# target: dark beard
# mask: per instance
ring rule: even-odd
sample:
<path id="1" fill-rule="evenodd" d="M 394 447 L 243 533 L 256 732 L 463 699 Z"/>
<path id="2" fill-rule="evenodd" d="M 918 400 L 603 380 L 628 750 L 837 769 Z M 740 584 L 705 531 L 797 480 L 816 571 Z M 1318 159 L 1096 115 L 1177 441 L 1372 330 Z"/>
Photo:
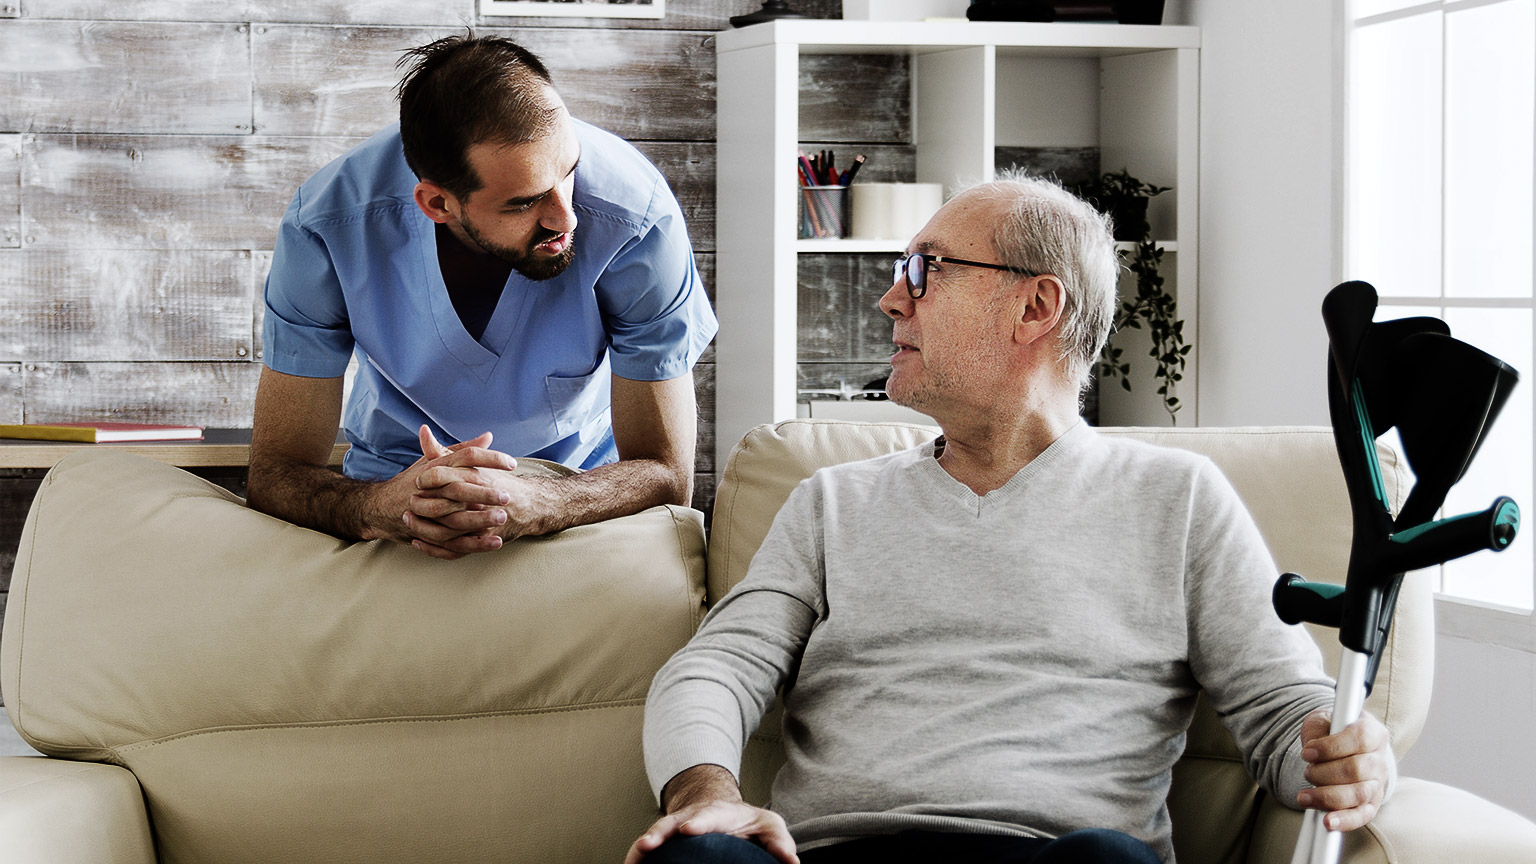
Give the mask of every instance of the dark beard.
<path id="1" fill-rule="evenodd" d="M 534 251 L 538 245 L 559 236 L 558 232 L 542 230 L 531 239 L 527 248 L 523 250 L 517 250 L 489 242 L 467 221 L 460 219 L 460 225 L 468 236 L 486 252 L 511 265 L 514 270 L 531 281 L 545 281 L 558 276 L 570 266 L 575 255 L 574 232 L 566 249 L 554 257 L 539 255 Z"/>

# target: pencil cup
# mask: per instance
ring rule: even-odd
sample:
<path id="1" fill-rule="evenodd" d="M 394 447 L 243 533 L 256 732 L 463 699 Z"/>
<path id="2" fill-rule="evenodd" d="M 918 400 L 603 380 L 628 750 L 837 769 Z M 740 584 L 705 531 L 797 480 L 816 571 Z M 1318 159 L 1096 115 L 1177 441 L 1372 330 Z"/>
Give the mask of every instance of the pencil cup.
<path id="1" fill-rule="evenodd" d="M 803 239 L 824 238 L 839 238 L 848 236 L 848 187 L 834 185 L 830 186 L 800 186 L 799 219 L 799 237 Z"/>

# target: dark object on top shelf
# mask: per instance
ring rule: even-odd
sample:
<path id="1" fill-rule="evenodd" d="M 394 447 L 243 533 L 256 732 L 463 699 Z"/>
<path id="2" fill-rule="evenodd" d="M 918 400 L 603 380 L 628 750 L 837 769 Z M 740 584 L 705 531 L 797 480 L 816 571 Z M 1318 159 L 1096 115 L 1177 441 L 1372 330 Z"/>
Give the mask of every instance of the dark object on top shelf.
<path id="1" fill-rule="evenodd" d="M 786 0 L 765 0 L 762 5 L 762 9 L 755 12 L 730 18 L 730 22 L 733 27 L 741 27 L 783 18 L 808 18 L 809 16 L 796 12 L 790 8 Z"/>
<path id="2" fill-rule="evenodd" d="M 1040 22 L 1073 21 L 1116 21 L 1122 24 L 1162 24 L 1164 0 L 1114 0 L 1110 2 L 1087 2 L 1083 0 L 973 0 L 967 11 L 968 19 L 974 21 L 1017 21 Z"/>

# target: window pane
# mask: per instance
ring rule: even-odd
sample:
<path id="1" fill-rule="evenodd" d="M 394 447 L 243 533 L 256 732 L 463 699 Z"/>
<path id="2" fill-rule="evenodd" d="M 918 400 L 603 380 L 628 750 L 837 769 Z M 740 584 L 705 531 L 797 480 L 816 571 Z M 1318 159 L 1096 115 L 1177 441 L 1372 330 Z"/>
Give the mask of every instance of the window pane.
<path id="1" fill-rule="evenodd" d="M 1503 360 L 1527 376 L 1527 381 L 1516 388 L 1489 432 L 1465 477 L 1449 492 L 1444 510 L 1448 516 L 1486 509 L 1498 495 L 1512 496 L 1526 514 L 1536 513 L 1536 500 L 1533 496 L 1532 467 L 1533 454 L 1531 365 L 1533 316 L 1530 309 L 1449 309 L 1445 316 L 1454 336 Z M 1447 564 L 1444 569 L 1443 592 L 1470 599 L 1529 610 L 1533 608 L 1533 565 L 1536 543 L 1527 535 L 1500 553 L 1482 552 Z"/>
<path id="2" fill-rule="evenodd" d="M 1376 15 L 1424 5 L 1425 0 L 1353 0 L 1350 4 L 1350 20 L 1357 20 Z"/>
<path id="3" fill-rule="evenodd" d="M 1536 100 L 1536 3 L 1530 0 L 1514 1 L 1464 9 L 1446 14 L 1445 173 L 1445 296 L 1530 297 L 1532 292 L 1533 112 Z"/>
<path id="4" fill-rule="evenodd" d="M 1368 280 L 1382 295 L 1440 297 L 1441 284 L 1441 99 L 1442 14 L 1432 13 L 1353 29 L 1351 40 L 1349 109 L 1346 278 Z"/>

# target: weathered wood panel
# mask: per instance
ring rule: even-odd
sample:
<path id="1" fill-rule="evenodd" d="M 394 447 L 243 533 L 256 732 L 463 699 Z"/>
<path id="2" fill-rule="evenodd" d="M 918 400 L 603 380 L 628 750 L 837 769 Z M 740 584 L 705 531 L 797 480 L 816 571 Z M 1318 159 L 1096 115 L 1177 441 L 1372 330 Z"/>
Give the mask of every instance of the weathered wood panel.
<path id="1" fill-rule="evenodd" d="M 146 360 L 244 360 L 253 356 L 250 252 L 48 251 L 27 250 L 0 254 L 0 360 L 35 361 Z"/>
<path id="2" fill-rule="evenodd" d="M 893 255 L 861 256 L 851 283 L 850 317 L 852 330 L 850 337 L 850 358 L 854 360 L 887 363 L 894 352 L 892 319 L 879 308 L 878 300 L 891 285 Z"/>
<path id="3" fill-rule="evenodd" d="M 549 26 L 553 19 L 563 28 L 685 29 L 714 31 L 729 28 L 729 17 L 760 9 L 761 0 L 667 0 L 665 18 L 634 20 L 479 16 L 477 0 L 367 0 L 244 0 L 212 3 L 203 0 L 0 0 L 0 17 L 23 16 L 36 19 L 200 21 L 371 24 L 407 26 L 462 25 L 478 21 L 488 26 Z M 812 17 L 833 18 L 841 17 L 841 0 L 794 0 L 794 9 Z"/>
<path id="4" fill-rule="evenodd" d="M 111 421 L 192 424 L 215 427 L 250 427 L 252 420 L 255 390 L 261 364 L 252 362 L 212 363 L 107 362 L 103 363 L 28 363 L 23 366 L 23 388 L 26 422 L 86 421 Z"/>
<path id="5" fill-rule="evenodd" d="M 300 182 L 355 143 L 357 139 L 244 137 L 79 135 L 75 136 L 35 136 L 22 143 L 22 214 L 24 246 L 55 249 L 271 249 L 279 219 Z"/>
<path id="6" fill-rule="evenodd" d="M 31 19 L 239 22 L 284 22 L 307 23 L 425 25 L 461 25 L 474 19 L 477 0 L 366 0 L 228 0 L 219 3 L 204 0 L 42 0 L 22 0 L 24 17 Z M 13 4 L 18 0 L 5 0 Z"/>
<path id="7" fill-rule="evenodd" d="M 688 225 L 690 240 L 696 252 L 713 252 L 716 247 L 716 149 L 713 142 L 670 142 L 636 141 L 633 145 L 654 164 L 666 179 L 682 210 Z"/>
<path id="8" fill-rule="evenodd" d="M 274 135 L 343 135 L 368 136 L 399 117 L 394 91 L 402 73 L 395 67 L 403 50 L 458 32 L 452 29 L 421 29 L 256 25 L 252 31 L 253 97 L 256 132 Z"/>
<path id="9" fill-rule="evenodd" d="M 712 253 L 696 253 L 694 257 L 713 309 L 715 304 L 716 255 Z M 713 340 L 700 356 L 699 363 L 706 363 L 713 364 L 716 359 L 716 348 Z"/>
<path id="10" fill-rule="evenodd" d="M 0 28 L 0 130 L 36 132 L 74 132 L 249 133 L 251 124 L 249 26 L 241 24 L 78 22 L 20 20 Z"/>
<path id="11" fill-rule="evenodd" d="M 13 424 L 22 422 L 23 412 L 22 385 L 22 366 L 18 363 L 0 363 L 0 423 Z"/>
<path id="12" fill-rule="evenodd" d="M 21 242 L 20 215 L 21 190 L 20 186 L 21 136 L 14 134 L 0 135 L 0 247 L 18 248 Z"/>
<path id="13" fill-rule="evenodd" d="M 890 320 L 878 309 L 878 300 L 890 286 L 893 254 L 827 255 L 799 255 L 797 304 L 799 359 L 803 361 L 886 361 L 892 352 Z"/>
<path id="14" fill-rule="evenodd" d="M 762 8 L 762 0 L 667 0 L 664 20 L 637 19 L 620 23 L 613 19 L 560 19 L 559 27 L 582 28 L 623 27 L 627 29 L 652 28 L 685 29 L 716 31 L 728 29 L 730 17 L 756 11 Z M 825 18 L 840 18 L 842 14 L 842 0 L 793 0 L 791 5 L 794 10 L 810 17 Z M 513 25 L 524 26 L 548 25 L 551 18 L 521 17 L 479 16 L 483 24 L 501 26 Z"/>
<path id="15" fill-rule="evenodd" d="M 994 148 L 994 165 L 999 172 L 1011 168 L 1023 169 L 1033 175 L 1053 179 L 1068 189 L 1078 189 L 1097 182 L 1100 174 L 1100 149 L 1096 147 L 1010 147 L 1001 146 Z"/>
<path id="16" fill-rule="evenodd" d="M 911 85 L 911 62 L 906 54 L 864 54 L 860 55 L 804 55 L 800 58 L 799 81 L 799 110 L 800 134 L 803 139 L 839 142 L 873 142 L 908 143 L 912 142 Z"/>
<path id="17" fill-rule="evenodd" d="M 310 138 L 79 135 L 31 137 L 22 144 L 23 235 L 26 247 L 57 249 L 271 249 L 280 218 L 297 187 L 315 171 L 356 143 L 358 139 Z M 714 147 L 711 143 L 641 142 L 640 147 L 667 177 L 684 210 L 696 251 L 713 251 L 715 239 Z"/>
<path id="18" fill-rule="evenodd" d="M 674 139 L 713 140 L 716 133 L 716 64 L 714 35 L 688 32 L 597 30 L 574 32 L 546 29 L 486 30 L 507 37 L 532 50 L 544 60 L 573 115 L 629 139 Z"/>
<path id="19" fill-rule="evenodd" d="M 265 310 L 264 299 L 265 282 L 271 269 L 272 259 L 272 252 L 264 250 L 253 253 L 250 275 L 251 280 L 248 290 L 252 305 L 252 338 L 253 344 L 252 357 L 260 361 L 263 357 L 264 344 L 262 340 L 262 331 Z"/>
<path id="20" fill-rule="evenodd" d="M 511 39 L 542 57 L 574 115 L 630 139 L 712 139 L 714 135 L 715 60 L 712 34 L 610 29 L 572 31 L 547 28 L 482 30 Z M 253 37 L 255 119 L 257 131 L 275 135 L 368 135 L 399 117 L 394 92 L 402 73 L 396 66 L 403 50 L 455 33 L 451 30 L 255 25 Z"/>
<path id="21" fill-rule="evenodd" d="M 797 364 L 797 386 L 802 391 L 830 390 L 836 391 L 843 387 L 862 389 L 870 382 L 887 377 L 890 372 L 890 363 L 806 362 Z M 823 395 L 813 398 L 828 398 Z"/>
<path id="22" fill-rule="evenodd" d="M 694 367 L 693 374 L 698 413 L 698 419 L 695 470 L 701 473 L 714 471 L 714 463 L 716 368 L 714 363 L 699 363 Z"/>

